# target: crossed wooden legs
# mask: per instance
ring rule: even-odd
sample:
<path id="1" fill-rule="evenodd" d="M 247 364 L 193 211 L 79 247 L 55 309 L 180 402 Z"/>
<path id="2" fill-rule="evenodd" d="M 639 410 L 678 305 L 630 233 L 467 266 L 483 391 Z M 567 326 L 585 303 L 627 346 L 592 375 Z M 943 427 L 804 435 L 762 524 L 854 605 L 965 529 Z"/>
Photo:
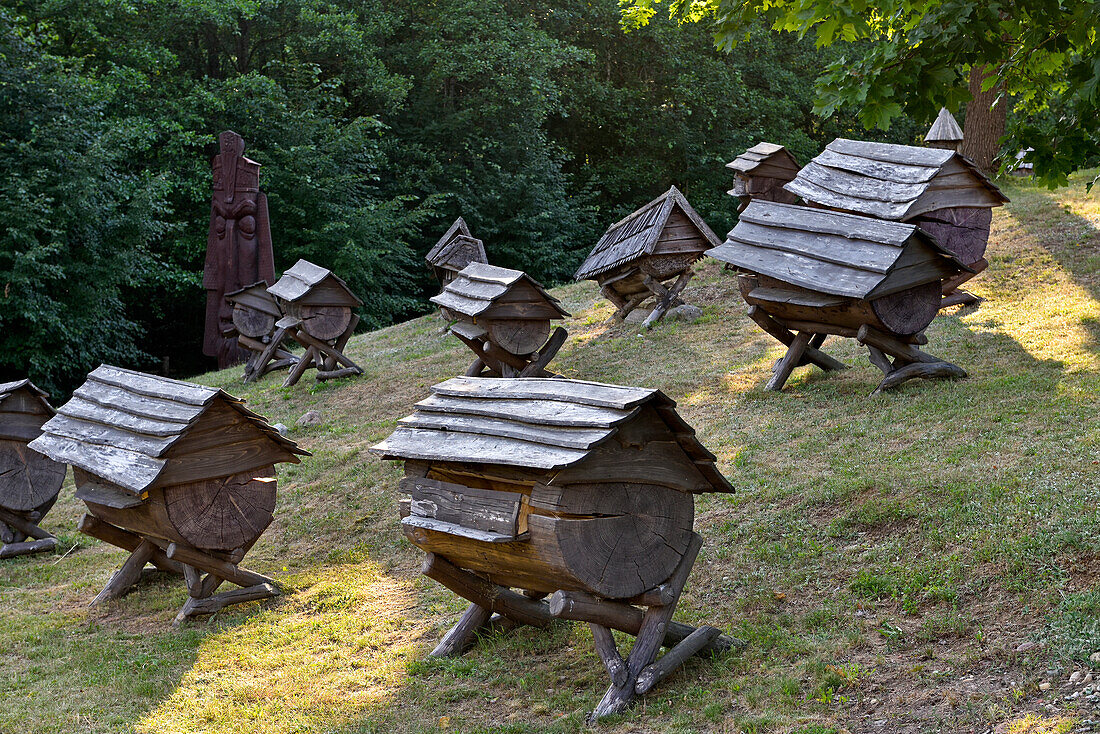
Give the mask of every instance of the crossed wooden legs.
<path id="1" fill-rule="evenodd" d="M 462 341 L 478 356 L 467 370 L 465 376 L 481 376 L 487 369 L 489 376 L 516 377 L 550 377 L 554 375 L 545 368 L 567 340 L 568 333 L 564 328 L 559 326 L 553 332 L 543 347 L 533 354 L 520 356 L 511 353 L 483 337 L 472 338 L 456 332 L 451 332 Z"/>
<path id="2" fill-rule="evenodd" d="M 281 593 L 275 580 L 237 566 L 247 549 L 243 549 L 222 557 L 185 545 L 142 536 L 112 525 L 90 515 L 85 515 L 78 526 L 81 532 L 131 552 L 130 556 L 91 603 L 92 605 L 120 597 L 140 580 L 146 563 L 151 563 L 160 570 L 182 575 L 188 587 L 189 598 L 176 616 L 174 624 L 178 624 L 190 617 L 203 614 L 213 614 L 228 605 L 272 597 Z M 243 587 L 218 594 L 213 594 L 225 580 Z"/>
<path id="3" fill-rule="evenodd" d="M 268 338 L 268 343 L 242 335 L 238 335 L 238 341 L 240 345 L 250 350 L 251 355 L 245 365 L 243 379 L 246 383 L 256 380 L 270 372 L 293 366 L 298 362 L 298 358 L 284 347 L 283 342 L 288 330 L 278 327 Z"/>
<path id="4" fill-rule="evenodd" d="M 25 513 L 16 513 L 0 507 L 0 559 L 35 553 L 53 551 L 57 546 L 58 542 L 56 537 L 36 525 L 40 519 L 37 512 Z"/>
<path id="5" fill-rule="evenodd" d="M 626 709 L 635 696 L 646 693 L 693 655 L 718 653 L 743 644 L 721 634 L 717 628 L 706 626 L 698 628 L 671 620 L 673 612 L 702 543 L 701 536 L 693 533 L 688 549 L 674 573 L 666 583 L 631 600 L 619 601 L 606 600 L 584 592 L 559 590 L 552 595 L 548 604 L 534 595 L 517 593 L 455 566 L 442 557 L 428 553 L 421 572 L 473 603 L 470 608 L 430 654 L 434 657 L 459 656 L 472 642 L 479 629 L 492 622 L 494 612 L 515 623 L 544 627 L 556 619 L 586 621 L 591 626 L 595 648 L 611 677 L 611 686 L 589 718 L 594 719 L 618 713 Z M 620 655 L 612 636 L 612 628 L 636 636 L 635 645 L 625 660 Z M 661 646 L 671 648 L 663 657 L 654 661 Z M 633 604 L 648 606 L 644 611 Z"/>
<path id="6" fill-rule="evenodd" d="M 309 334 L 299 326 L 290 327 L 288 334 L 306 349 L 305 353 L 291 369 L 284 383 L 284 387 L 295 385 L 307 369 L 314 365 L 317 370 L 317 379 L 321 381 L 336 378 L 363 374 L 363 369 L 342 352 L 359 321 L 359 317 L 353 314 L 350 323 L 341 336 L 331 342 L 320 340 Z"/>
<path id="7" fill-rule="evenodd" d="M 617 308 L 611 319 L 615 321 L 623 321 L 629 313 L 651 297 L 655 298 L 654 307 L 643 323 L 643 327 L 648 329 L 665 315 L 669 309 L 683 304 L 679 296 L 693 276 L 693 272 L 690 267 L 681 272 L 671 287 L 667 287 L 657 279 L 644 273 L 641 280 L 646 289 L 628 297 L 621 296 L 610 284 L 601 285 L 601 293 Z"/>
<path id="8" fill-rule="evenodd" d="M 919 378 L 964 378 L 968 375 L 961 367 L 924 352 L 913 345 L 904 343 L 884 333 L 865 325 L 858 330 L 857 338 L 860 343 L 869 347 L 871 363 L 884 372 L 884 378 L 872 394 L 894 387 L 910 379 Z"/>
<path id="9" fill-rule="evenodd" d="M 970 265 L 973 272 L 962 272 L 951 278 L 942 281 L 942 295 L 941 308 L 957 305 L 967 305 L 979 303 L 981 299 L 969 292 L 960 288 L 960 286 L 988 268 L 988 261 L 983 258 L 977 262 Z"/>

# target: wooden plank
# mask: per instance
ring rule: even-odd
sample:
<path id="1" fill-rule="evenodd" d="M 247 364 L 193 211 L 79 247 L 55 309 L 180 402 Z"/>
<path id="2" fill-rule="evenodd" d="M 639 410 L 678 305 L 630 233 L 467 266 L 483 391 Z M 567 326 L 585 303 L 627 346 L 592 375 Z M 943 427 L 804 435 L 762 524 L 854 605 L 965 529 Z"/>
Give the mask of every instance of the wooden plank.
<path id="1" fill-rule="evenodd" d="M 812 160 L 814 163 L 824 167 L 842 170 L 867 177 L 904 184 L 927 184 L 942 171 L 941 166 L 929 165 L 916 165 L 893 162 L 887 162 L 865 157 L 846 154 L 828 148 Z"/>
<path id="2" fill-rule="evenodd" d="M 782 282 L 827 294 L 862 299 L 884 279 L 880 274 L 823 261 L 809 256 L 778 250 L 762 248 L 730 238 L 721 246 L 708 251 L 709 256 L 749 272 L 772 277 Z"/>
<path id="3" fill-rule="evenodd" d="M 435 385 L 431 388 L 434 395 L 459 398 L 486 398 L 514 400 L 544 400 L 573 403 L 596 408 L 607 408 L 622 411 L 629 411 L 651 399 L 672 402 L 658 390 L 571 379 L 535 380 L 519 379 L 504 380 L 474 379 L 463 377 L 457 377 Z M 612 419 L 617 421 L 626 416 L 619 416 Z"/>
<path id="4" fill-rule="evenodd" d="M 471 317 L 476 317 L 492 305 L 492 301 L 487 299 L 482 300 L 464 297 L 450 292 L 445 291 L 429 299 L 432 303 L 460 314 Z"/>
<path id="5" fill-rule="evenodd" d="M 207 403 L 220 390 L 196 384 L 105 365 L 101 365 L 89 374 L 89 379 L 107 385 L 122 388 L 132 393 L 155 399 L 160 399 L 197 406 Z"/>
<path id="6" fill-rule="evenodd" d="M 165 462 L 142 454 L 109 446 L 95 446 L 49 434 L 44 434 L 31 443 L 31 448 L 45 454 L 56 461 L 79 467 L 102 478 L 135 492 L 140 493 L 153 483 L 162 471 Z"/>
<path id="7" fill-rule="evenodd" d="M 493 301 L 507 293 L 512 284 L 493 281 L 470 280 L 463 271 L 456 279 L 444 287 L 444 292 L 465 299 L 471 299 L 481 301 L 486 300 Z"/>
<path id="8" fill-rule="evenodd" d="M 427 553 L 422 566 L 422 573 L 450 589 L 455 593 L 484 608 L 510 618 L 519 623 L 542 627 L 548 626 L 553 620 L 546 603 L 533 600 L 490 582 L 455 566 L 444 558 L 433 553 Z"/>
<path id="9" fill-rule="evenodd" d="M 610 432 L 606 429 L 599 428 L 547 427 L 528 423 L 476 416 L 431 413 L 424 411 L 419 411 L 398 421 L 402 425 L 417 428 L 474 433 L 484 435 L 535 441 L 551 445 L 587 450 L 607 438 Z"/>
<path id="10" fill-rule="evenodd" d="M 101 481 L 93 476 L 88 476 L 81 481 L 75 492 L 75 497 L 83 501 L 98 504 L 117 509 L 124 509 L 141 505 L 143 500 L 138 494 L 128 492 L 116 485 Z"/>
<path id="11" fill-rule="evenodd" d="M 415 515 L 409 515 L 401 519 L 402 525 L 425 529 L 486 543 L 508 543 L 517 541 L 517 536 L 475 529 L 457 523 L 441 521 Z"/>
<path id="12" fill-rule="evenodd" d="M 491 610 L 487 609 L 476 604 L 472 604 L 457 623 L 447 632 L 430 654 L 430 657 L 446 658 L 461 655 L 472 643 L 477 632 L 488 623 L 492 614 Z"/>
<path id="13" fill-rule="evenodd" d="M 51 421 L 59 420 L 59 417 L 68 417 L 118 428 L 154 437 L 172 437 L 181 432 L 188 422 L 145 418 L 87 401 L 78 396 L 75 396 L 58 409 L 58 414 Z"/>
<path id="14" fill-rule="evenodd" d="M 1 413 L 0 418 L 0 439 L 5 439 L 24 442 L 28 442 L 38 437 L 42 432 L 42 426 L 50 416 L 43 414 L 21 413 Z"/>
<path id="15" fill-rule="evenodd" d="M 939 149 L 837 138 L 827 145 L 827 149 L 844 154 L 863 157 L 885 162 L 906 165 L 933 166 L 939 167 L 957 155 L 954 151 Z"/>
<path id="16" fill-rule="evenodd" d="M 526 494 L 483 489 L 425 478 L 405 478 L 400 483 L 400 490 L 410 495 L 410 511 L 413 516 L 456 524 L 472 529 L 505 536 L 510 540 L 515 540 L 526 528 L 520 526 L 521 509 L 526 503 Z"/>
<path id="17" fill-rule="evenodd" d="M 545 426 L 608 428 L 632 417 L 635 407 L 623 409 L 555 399 L 496 397 L 453 397 L 437 392 L 416 404 L 417 409 L 440 413 L 459 414 L 513 420 Z"/>
<path id="18" fill-rule="evenodd" d="M 816 232 L 812 233 L 773 226 L 765 227 L 748 222 L 739 222 L 730 234 L 730 238 L 750 245 L 808 256 L 822 261 L 884 275 L 894 264 L 901 252 L 901 247 L 859 240 L 850 236 L 844 237 L 834 236 Z"/>
<path id="19" fill-rule="evenodd" d="M 783 203 L 755 200 L 739 216 L 739 220 L 765 226 L 801 230 L 898 246 L 912 237 L 915 227 L 910 224 L 878 220 L 854 214 Z"/>
<path id="20" fill-rule="evenodd" d="M 57 420 L 51 423 L 49 433 L 60 437 L 72 439 L 87 444 L 98 446 L 110 446 L 154 457 L 160 457 L 179 437 L 178 433 L 168 436 L 150 436 L 104 424 L 74 418 L 66 416 L 64 420 Z"/>
<path id="21" fill-rule="evenodd" d="M 499 464 L 540 469 L 555 469 L 581 461 L 588 455 L 587 451 L 563 448 L 513 439 L 444 431 L 439 431 L 398 427 L 391 436 L 370 449 L 388 458 L 417 459 L 433 461 Z"/>
<path id="22" fill-rule="evenodd" d="M 754 299 L 774 303 L 791 304 L 811 308 L 822 308 L 843 306 L 848 300 L 838 296 L 833 296 L 806 291 L 797 291 L 775 288 L 756 287 L 752 290 L 750 295 Z"/>
<path id="23" fill-rule="evenodd" d="M 297 458 L 283 447 L 265 438 L 225 445 L 215 446 L 189 453 L 177 452 L 177 446 L 168 452 L 169 461 L 154 485 L 160 487 L 222 477 L 286 461 L 297 462 Z"/>
<path id="24" fill-rule="evenodd" d="M 815 184 L 804 178 L 797 178 L 784 186 L 784 189 L 808 201 L 824 206 L 861 214 L 886 220 L 899 221 L 905 218 L 910 211 L 911 203 L 892 203 L 873 200 L 856 198 L 839 194 Z"/>

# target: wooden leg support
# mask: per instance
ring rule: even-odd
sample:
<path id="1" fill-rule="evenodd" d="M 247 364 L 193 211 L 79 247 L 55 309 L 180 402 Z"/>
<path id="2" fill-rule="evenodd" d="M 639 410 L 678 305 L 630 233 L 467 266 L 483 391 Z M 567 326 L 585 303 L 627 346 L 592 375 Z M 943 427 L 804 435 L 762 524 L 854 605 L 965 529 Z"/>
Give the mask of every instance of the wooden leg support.
<path id="1" fill-rule="evenodd" d="M 946 279 L 942 282 L 942 297 L 940 309 L 958 305 L 967 305 L 979 303 L 982 299 L 960 288 L 962 284 L 970 280 L 988 268 L 988 261 L 983 258 L 970 265 L 973 272 L 966 272 L 960 273 L 952 278 Z"/>
<path id="2" fill-rule="evenodd" d="M 0 559 L 9 558 L 23 555 L 53 551 L 58 546 L 58 539 L 24 516 L 0 508 Z"/>
<path id="3" fill-rule="evenodd" d="M 78 526 L 80 532 L 115 546 L 132 552 L 136 550 L 143 540 L 140 536 L 86 514 L 82 518 Z M 184 574 L 183 565 L 168 558 L 160 547 L 155 547 L 149 560 L 158 568 L 163 571 L 180 574 Z"/>
<path id="4" fill-rule="evenodd" d="M 690 267 L 680 274 L 671 289 L 667 289 L 655 279 L 647 275 L 644 279 L 645 284 L 657 298 L 654 308 L 642 324 L 643 328 L 649 328 L 663 317 L 668 310 L 679 303 L 678 297 L 693 276 L 693 272 Z"/>
<path id="5" fill-rule="evenodd" d="M 481 577 L 459 568 L 442 557 L 429 552 L 423 562 L 422 573 L 445 586 L 458 595 L 487 610 L 498 613 L 518 623 L 544 628 L 554 620 L 545 601 L 537 601 L 495 584 Z"/>
<path id="6" fill-rule="evenodd" d="M 781 390 L 785 383 L 789 378 L 796 366 L 800 363 L 809 344 L 812 334 L 805 332 L 798 332 L 789 346 L 785 355 L 775 366 L 772 377 L 766 385 L 764 390 L 777 391 Z"/>
<path id="7" fill-rule="evenodd" d="M 766 332 L 788 347 L 794 342 L 795 335 L 785 327 L 757 306 L 750 306 L 748 313 L 749 317 L 753 320 Z M 819 347 L 823 344 L 826 335 L 817 333 L 805 347 L 803 356 L 805 360 L 827 371 L 841 371 L 849 368 L 845 364 L 820 351 Z M 821 341 L 815 343 L 819 336 Z"/>
<path id="8" fill-rule="evenodd" d="M 489 622 L 492 615 L 492 611 L 475 603 L 471 605 L 458 622 L 444 636 L 430 654 L 431 657 L 453 657 L 461 655 L 472 643 L 477 632 Z"/>
<path id="9" fill-rule="evenodd" d="M 280 327 L 274 331 L 268 344 L 254 361 L 250 359 L 245 369 L 244 381 L 248 382 L 257 379 L 273 369 L 268 368 L 269 364 L 276 355 L 282 352 L 289 354 L 282 346 L 284 340 L 287 334 L 287 329 Z M 254 369 L 249 370 L 250 366 Z"/>
<path id="10" fill-rule="evenodd" d="M 311 347 L 306 348 L 306 351 L 296 364 L 292 367 L 284 381 L 283 386 L 287 387 L 295 385 L 300 379 L 306 370 L 312 366 L 317 353 L 315 348 Z"/>
<path id="11" fill-rule="evenodd" d="M 213 614 L 230 605 L 271 598 L 280 595 L 280 590 L 272 584 L 265 583 L 227 591 L 216 595 L 199 598 L 191 596 L 177 614 L 173 624 L 178 625 L 188 618 L 193 616 Z"/>
<path id="12" fill-rule="evenodd" d="M 93 606 L 100 603 L 121 597 L 141 578 L 142 569 L 151 558 L 156 547 L 153 543 L 146 539 L 142 539 L 119 570 L 114 573 L 104 588 L 89 604 Z"/>
<path id="13" fill-rule="evenodd" d="M 532 362 L 520 371 L 519 377 L 539 377 L 550 376 L 544 367 L 554 358 L 567 339 L 567 331 L 559 325 L 544 346 L 537 352 L 536 357 Z"/>
<path id="14" fill-rule="evenodd" d="M 871 362 L 884 372 L 884 378 L 872 393 L 873 395 L 897 386 L 908 380 L 918 378 L 932 379 L 947 378 L 964 378 L 968 375 L 961 367 L 924 352 L 914 345 L 904 343 L 893 337 L 866 325 L 858 330 L 857 341 L 869 347 Z M 893 362 L 889 360 L 890 355 L 894 358 Z"/>

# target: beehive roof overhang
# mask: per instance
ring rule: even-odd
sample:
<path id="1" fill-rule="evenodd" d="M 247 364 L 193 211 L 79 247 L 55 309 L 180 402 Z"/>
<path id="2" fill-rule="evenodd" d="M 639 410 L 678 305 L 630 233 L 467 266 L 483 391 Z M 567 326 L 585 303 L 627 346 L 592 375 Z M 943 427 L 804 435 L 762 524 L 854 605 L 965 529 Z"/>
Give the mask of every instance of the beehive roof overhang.
<path id="1" fill-rule="evenodd" d="M 741 173 L 755 173 L 757 168 L 775 168 L 783 170 L 797 171 L 799 167 L 795 158 L 784 146 L 766 142 L 761 142 L 749 148 L 725 166 Z"/>
<path id="2" fill-rule="evenodd" d="M 277 319 L 283 316 L 274 298 L 269 291 L 266 281 L 259 281 L 238 290 L 225 295 L 225 300 L 231 304 L 239 303 L 275 317 Z"/>
<path id="3" fill-rule="evenodd" d="M 74 465 L 138 495 L 153 486 L 168 464 L 167 453 L 200 419 L 207 409 L 222 400 L 259 430 L 266 438 L 285 452 L 286 461 L 298 461 L 294 455 L 310 455 L 294 442 L 285 438 L 262 417 L 246 409 L 240 400 L 219 389 L 109 366 L 102 365 L 88 375 L 88 379 L 42 428 L 43 434 L 30 443 L 30 447 L 57 461 Z"/>
<path id="4" fill-rule="evenodd" d="M 445 286 L 443 292 L 430 299 L 432 303 L 464 315 L 475 318 L 488 310 L 519 283 L 526 282 L 536 290 L 545 300 L 547 304 L 563 318 L 570 316 L 560 305 L 558 300 L 547 292 L 543 286 L 522 271 L 503 268 L 483 263 L 471 263 L 458 273 L 454 280 Z"/>
<path id="5" fill-rule="evenodd" d="M 472 236 L 471 232 L 463 219 L 459 216 L 439 241 L 434 245 L 425 258 L 429 264 L 435 267 L 445 267 L 451 263 L 451 259 L 457 250 L 468 245 L 473 247 L 476 254 L 474 261 L 479 262 L 487 262 L 487 255 L 482 241 Z"/>
<path id="6" fill-rule="evenodd" d="M 687 201 L 681 192 L 673 185 L 668 191 L 613 225 L 602 236 L 574 276 L 575 280 L 590 279 L 626 264 L 653 254 L 654 249 L 672 211 L 678 207 L 699 231 L 712 247 L 720 244 L 720 240 Z"/>
<path id="7" fill-rule="evenodd" d="M 968 159 L 951 150 L 851 140 L 838 138 L 799 172 L 784 188 L 810 202 L 827 207 L 893 221 L 904 221 L 930 211 L 956 207 L 998 207 L 1009 199 Z"/>
<path id="8" fill-rule="evenodd" d="M 353 300 L 355 304 L 361 306 L 362 302 L 348 287 L 344 281 L 329 270 L 316 265 L 304 259 L 300 259 L 290 268 L 284 272 L 282 277 L 273 285 L 268 288 L 269 293 L 287 302 L 294 302 L 305 296 L 315 287 L 329 278 Z"/>
<path id="9" fill-rule="evenodd" d="M 426 260 L 433 265 L 437 263 L 443 250 L 455 237 L 460 236 L 472 237 L 470 230 L 462 217 L 458 217 L 434 246 L 429 251 L 426 256 Z"/>
<path id="10" fill-rule="evenodd" d="M 22 379 L 20 380 L 4 383 L 0 383 L 0 404 L 16 391 L 25 390 L 40 401 L 51 414 L 54 410 L 48 401 L 49 394 L 36 386 L 28 379 Z"/>
<path id="11" fill-rule="evenodd" d="M 389 438 L 371 448 L 385 458 L 502 465 L 544 470 L 560 470 L 586 460 L 592 451 L 615 435 L 619 426 L 636 417 L 645 405 L 652 405 L 667 425 L 670 433 L 716 493 L 734 490 L 714 465 L 715 457 L 696 439 L 694 431 L 675 411 L 675 402 L 658 390 L 563 379 L 457 377 L 432 387 L 430 397 L 416 404 L 416 412 L 402 420 Z"/>
<path id="12" fill-rule="evenodd" d="M 786 283 L 822 293 L 859 299 L 878 297 L 970 269 L 916 226 L 821 209 L 756 200 L 747 207 L 724 244 L 709 251 L 708 255 L 745 271 L 774 278 Z M 904 264 L 900 261 L 908 248 L 911 252 Z M 906 271 L 901 279 L 899 264 L 903 264 Z"/>

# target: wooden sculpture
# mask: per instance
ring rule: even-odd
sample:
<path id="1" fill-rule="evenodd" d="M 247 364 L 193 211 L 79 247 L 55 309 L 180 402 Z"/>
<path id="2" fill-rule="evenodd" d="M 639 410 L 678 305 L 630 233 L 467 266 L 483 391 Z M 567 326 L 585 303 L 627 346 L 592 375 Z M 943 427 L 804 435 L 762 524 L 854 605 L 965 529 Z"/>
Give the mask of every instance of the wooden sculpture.
<path id="1" fill-rule="evenodd" d="M 557 327 L 551 336 L 551 320 L 569 317 L 556 300 L 537 282 L 521 271 L 501 268 L 481 263 L 470 263 L 430 301 L 441 307 L 444 317 L 455 322 L 450 327 L 451 332 L 472 349 L 477 357 L 466 372 L 467 376 L 541 377 L 550 375 L 545 368 L 561 347 L 567 336 L 565 328 Z"/>
<path id="2" fill-rule="evenodd" d="M 45 393 L 28 380 L 22 380 L 0 384 L 0 559 L 26 554 L 51 551 L 57 546 L 57 539 L 37 525 L 55 503 L 66 472 L 66 466 L 28 448 L 28 443 L 41 434 L 41 426 L 55 413 Z"/>
<path id="3" fill-rule="evenodd" d="M 950 150 L 836 139 L 817 157 L 803 168 L 785 188 L 811 204 L 885 220 L 915 224 L 930 235 L 968 267 L 966 271 L 944 281 L 942 307 L 977 302 L 977 297 L 958 289 L 960 285 L 988 267 L 984 255 L 988 241 L 993 208 L 1009 201 L 998 188 L 968 159 Z"/>
<path id="4" fill-rule="evenodd" d="M 623 711 L 636 694 L 645 693 L 692 655 L 727 649 L 735 642 L 711 627 L 694 628 L 671 619 L 702 540 L 692 529 L 695 493 L 733 491 L 689 426 L 676 414 L 675 403 L 659 391 L 560 379 L 494 379 L 462 377 L 439 384 L 389 438 L 372 449 L 387 459 L 404 459 L 402 529 L 411 542 L 427 552 L 422 572 L 471 602 L 472 606 L 434 650 L 432 656 L 460 655 L 494 612 L 513 622 L 543 627 L 556 618 L 589 622 L 597 651 L 613 682 L 592 716 L 596 718 Z M 637 637 L 633 649 L 624 661 L 612 640 L 612 628 Z M 654 660 L 662 645 L 671 649 L 660 660 Z"/>
<path id="5" fill-rule="evenodd" d="M 266 195 L 259 190 L 259 164 L 242 156 L 245 141 L 231 130 L 219 134 L 220 152 L 213 160 L 213 192 L 203 284 L 207 292 L 206 320 L 203 353 L 218 359 L 219 368 L 224 368 L 244 360 L 247 356 L 233 336 L 224 336 L 232 322 L 232 308 L 225 302 L 224 295 L 259 281 L 274 282 L 274 266 Z"/>
<path id="6" fill-rule="evenodd" d="M 739 277 L 741 294 L 750 306 L 749 315 L 765 331 L 789 347 L 785 356 L 777 363 L 766 390 L 780 390 L 796 366 L 814 364 L 826 370 L 839 370 L 847 367 L 819 350 L 828 335 L 852 337 L 869 348 L 871 363 L 883 371 L 885 377 L 874 392 L 889 389 L 911 378 L 966 377 L 964 369 L 919 350 L 927 341 L 923 333 L 940 308 L 940 282 L 967 270 L 964 264 L 916 226 L 800 206 L 754 201 L 743 213 L 724 244 L 707 254 L 746 274 Z"/>
<path id="7" fill-rule="evenodd" d="M 283 386 L 293 386 L 310 366 L 316 367 L 318 381 L 363 374 L 363 370 L 342 352 L 360 319 L 351 309 L 362 305 L 362 301 L 352 293 L 343 280 L 326 269 L 302 259 L 283 274 L 282 278 L 268 290 L 278 301 L 286 316 L 277 322 L 270 346 L 280 344 L 287 337 L 292 338 L 305 348 L 305 353 L 290 370 Z"/>
<path id="8" fill-rule="evenodd" d="M 929 147 L 961 152 L 964 135 L 963 131 L 956 120 L 946 108 L 941 109 L 936 119 L 924 137 L 924 144 Z"/>
<path id="9" fill-rule="evenodd" d="M 470 263 L 488 263 L 487 255 L 482 241 L 473 237 L 465 221 L 460 216 L 427 254 L 426 259 L 442 286 L 446 286 Z"/>
<path id="10" fill-rule="evenodd" d="M 785 184 L 794 179 L 799 170 L 799 165 L 793 155 L 783 146 L 765 142 L 761 142 L 748 149 L 727 165 L 735 174 L 734 187 L 726 193 L 739 199 L 738 213 L 743 211 L 752 199 L 759 199 L 784 203 L 794 203 L 798 197 L 782 188 Z"/>
<path id="11" fill-rule="evenodd" d="M 242 289 L 226 295 L 226 301 L 232 308 L 232 329 L 227 333 L 237 337 L 239 345 L 249 351 L 250 356 L 245 365 L 243 379 L 246 383 L 258 379 L 269 372 L 293 366 L 298 362 L 298 358 L 283 346 L 283 340 L 274 341 L 276 325 L 284 316 L 274 296 L 269 293 L 267 283 L 260 281 Z"/>
<path id="12" fill-rule="evenodd" d="M 84 533 L 132 553 L 91 604 L 120 597 L 139 580 L 146 562 L 184 577 L 190 596 L 176 618 L 177 623 L 193 615 L 213 613 L 230 604 L 266 598 L 279 594 L 276 581 L 237 565 L 271 522 L 276 500 L 275 463 L 299 461 L 297 455 L 308 455 L 235 398 L 218 389 L 101 365 L 44 426 L 31 447 L 54 459 L 72 464 L 78 497 L 89 508 L 78 528 Z M 214 594 L 224 580 L 244 588 Z"/>
<path id="13" fill-rule="evenodd" d="M 693 274 L 691 266 L 710 248 L 721 243 L 717 237 L 676 188 L 672 187 L 667 192 L 627 217 L 612 225 L 601 238 L 575 275 L 576 280 L 597 280 L 603 295 L 616 306 L 614 320 L 622 320 L 633 310 L 652 297 L 655 305 L 642 325 L 647 328 L 660 320 L 668 310 L 682 303 L 679 297 Z"/>

